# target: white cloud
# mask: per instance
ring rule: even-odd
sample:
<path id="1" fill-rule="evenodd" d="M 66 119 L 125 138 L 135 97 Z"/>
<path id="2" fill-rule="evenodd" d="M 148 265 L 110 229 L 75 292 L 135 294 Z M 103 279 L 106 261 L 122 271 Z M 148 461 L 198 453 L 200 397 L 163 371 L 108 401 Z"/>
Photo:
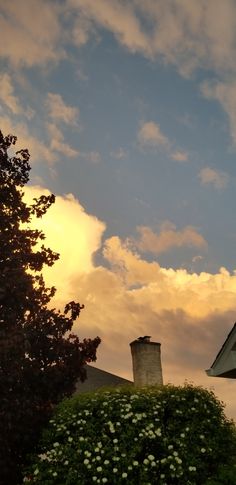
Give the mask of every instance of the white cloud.
<path id="1" fill-rule="evenodd" d="M 160 125 L 152 121 L 148 121 L 148 122 L 143 123 L 140 128 L 138 134 L 138 138 L 139 142 L 143 145 L 152 146 L 162 146 L 166 148 L 169 146 L 169 142 L 168 138 L 161 132 Z"/>
<path id="2" fill-rule="evenodd" d="M 199 173 L 199 177 L 202 184 L 204 185 L 208 185 L 212 184 L 215 188 L 219 189 L 223 189 L 227 186 L 229 179 L 229 177 L 227 173 L 208 167 L 204 167 L 206 168 L 201 169 Z"/>
<path id="3" fill-rule="evenodd" d="M 77 126 L 77 122 L 79 117 L 79 108 L 72 106 L 66 104 L 63 99 L 61 95 L 54 93 L 48 93 L 46 101 L 46 105 L 48 109 L 48 113 L 50 117 L 53 121 L 58 122 L 63 122 L 68 125 Z"/>

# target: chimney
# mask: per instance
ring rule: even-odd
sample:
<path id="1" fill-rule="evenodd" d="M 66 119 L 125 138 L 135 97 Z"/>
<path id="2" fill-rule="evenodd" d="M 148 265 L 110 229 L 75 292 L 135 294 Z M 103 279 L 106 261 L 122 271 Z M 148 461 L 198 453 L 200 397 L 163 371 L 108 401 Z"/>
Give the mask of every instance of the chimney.
<path id="1" fill-rule="evenodd" d="M 134 385 L 137 386 L 144 386 L 163 385 L 162 369 L 161 362 L 161 344 L 156 342 L 150 342 L 150 336 L 144 336 L 137 339 L 130 343 L 132 358 L 133 369 Z"/>

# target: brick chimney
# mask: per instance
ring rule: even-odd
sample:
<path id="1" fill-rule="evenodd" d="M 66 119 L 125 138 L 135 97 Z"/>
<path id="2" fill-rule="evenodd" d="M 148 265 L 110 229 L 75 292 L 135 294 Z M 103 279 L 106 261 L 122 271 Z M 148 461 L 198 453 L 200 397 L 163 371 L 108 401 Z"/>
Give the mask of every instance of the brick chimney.
<path id="1" fill-rule="evenodd" d="M 163 385 L 163 381 L 161 361 L 161 344 L 156 342 L 150 342 L 150 336 L 143 336 L 145 337 L 140 337 L 130 343 L 132 358 L 133 369 L 134 385 L 137 386 L 142 386 Z"/>

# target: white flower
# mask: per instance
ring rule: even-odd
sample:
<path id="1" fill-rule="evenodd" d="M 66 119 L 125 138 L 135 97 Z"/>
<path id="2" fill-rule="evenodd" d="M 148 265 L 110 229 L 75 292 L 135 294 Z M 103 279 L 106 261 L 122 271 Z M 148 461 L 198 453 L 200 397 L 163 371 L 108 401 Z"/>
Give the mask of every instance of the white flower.
<path id="1" fill-rule="evenodd" d="M 113 438 L 113 443 L 118 443 L 118 439 L 116 437 L 114 440 Z"/>
<path id="2" fill-rule="evenodd" d="M 52 474 L 55 478 L 57 476 L 57 472 L 53 472 Z"/>
<path id="3" fill-rule="evenodd" d="M 176 461 L 179 465 L 180 464 L 182 463 L 182 459 L 181 459 L 178 457 L 176 457 Z"/>
<path id="4" fill-rule="evenodd" d="M 107 483 L 108 479 L 105 477 L 102 478 L 102 483 Z"/>
<path id="5" fill-rule="evenodd" d="M 206 451 L 206 449 L 205 448 L 201 448 L 200 452 L 201 451 L 203 453 L 207 452 Z"/>
<path id="6" fill-rule="evenodd" d="M 182 438 L 186 437 L 185 436 L 185 433 L 181 433 L 180 436 Z"/>
<path id="7" fill-rule="evenodd" d="M 146 466 L 147 465 L 149 464 L 149 460 L 148 459 L 144 459 L 143 462 Z"/>
<path id="8" fill-rule="evenodd" d="M 196 471 L 196 467 L 194 466 L 189 466 L 189 471 Z"/>
<path id="9" fill-rule="evenodd" d="M 64 465 L 68 465 L 69 463 L 69 461 L 67 459 L 64 463 Z"/>
<path id="10" fill-rule="evenodd" d="M 113 468 L 113 472 L 116 473 L 118 472 L 118 469 L 117 468 Z"/>
<path id="11" fill-rule="evenodd" d="M 133 463 L 134 466 L 138 466 L 139 465 L 138 461 L 134 460 Z"/>
<path id="12" fill-rule="evenodd" d="M 148 460 L 150 461 L 154 461 L 155 459 L 156 458 L 152 455 L 148 455 Z"/>
<path id="13" fill-rule="evenodd" d="M 84 460 L 84 464 L 87 465 L 89 464 L 89 460 L 87 458 Z"/>
<path id="14" fill-rule="evenodd" d="M 37 467 L 34 472 L 34 475 L 37 475 L 39 473 L 39 469 Z"/>
<path id="15" fill-rule="evenodd" d="M 54 447 L 58 447 L 59 445 L 58 441 L 57 443 L 56 441 L 53 445 Z"/>
<path id="16" fill-rule="evenodd" d="M 47 458 L 48 458 L 46 454 L 44 453 L 45 454 L 40 454 L 37 456 L 41 459 L 39 460 L 45 461 L 43 460 L 47 460 Z"/>
<path id="17" fill-rule="evenodd" d="M 92 479 L 93 481 L 97 481 L 97 477 L 95 476 L 93 476 Z"/>
<path id="18" fill-rule="evenodd" d="M 73 440 L 73 438 L 69 436 L 68 439 L 69 442 L 72 442 Z"/>
<path id="19" fill-rule="evenodd" d="M 106 459 L 104 462 L 105 465 L 107 465 L 111 462 L 110 461 Z"/>
<path id="20" fill-rule="evenodd" d="M 127 478 L 127 473 L 125 472 L 123 473 L 122 474 L 122 478 Z"/>
<path id="21" fill-rule="evenodd" d="M 97 471 L 100 472 L 102 471 L 102 467 L 100 465 L 98 468 L 97 466 Z"/>

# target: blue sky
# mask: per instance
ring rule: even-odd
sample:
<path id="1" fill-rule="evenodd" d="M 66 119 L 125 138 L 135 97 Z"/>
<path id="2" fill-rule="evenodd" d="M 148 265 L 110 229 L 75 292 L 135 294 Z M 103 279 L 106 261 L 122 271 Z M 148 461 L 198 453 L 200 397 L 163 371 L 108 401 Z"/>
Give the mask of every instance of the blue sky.
<path id="1" fill-rule="evenodd" d="M 47 190 L 57 194 L 57 202 L 44 227 L 50 246 L 61 252 L 61 261 L 47 278 L 58 287 L 58 304 L 62 305 L 69 296 L 77 297 L 86 304 L 79 332 L 86 336 L 98 333 L 103 340 L 97 365 L 130 378 L 127 343 L 143 332 L 162 342 L 167 379 L 179 383 L 186 378 L 209 385 L 203 370 L 210 365 L 234 322 L 236 306 L 236 248 L 235 199 L 236 175 L 236 6 L 234 0 L 146 0 L 60 0 L 14 0 L 10 2 L 0 2 L 0 27 L 4 41 L 1 45 L 0 100 L 1 129 L 5 133 L 12 132 L 18 136 L 18 147 L 28 147 L 31 153 L 32 172 L 28 197 Z M 232 382 L 214 383 L 220 396 L 225 395 L 231 414 L 236 412 L 230 398 Z M 171 349 L 175 349 L 179 359 L 174 372 Z M 114 357 L 114 341 L 121 338 L 122 344 Z M 183 359 L 183 344 L 191 349 L 187 360 Z M 185 342 L 177 329 L 189 335 Z"/>

